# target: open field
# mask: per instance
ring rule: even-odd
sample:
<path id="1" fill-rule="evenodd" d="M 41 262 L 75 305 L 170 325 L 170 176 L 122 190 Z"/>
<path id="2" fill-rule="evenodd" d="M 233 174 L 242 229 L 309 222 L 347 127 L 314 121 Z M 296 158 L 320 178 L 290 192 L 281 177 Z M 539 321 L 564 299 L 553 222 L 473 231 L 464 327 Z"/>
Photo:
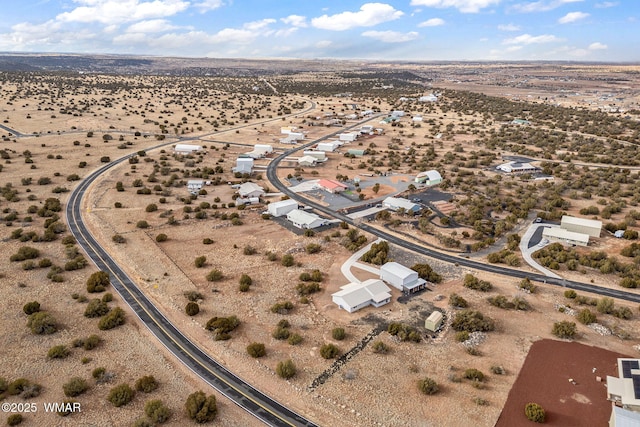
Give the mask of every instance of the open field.
<path id="1" fill-rule="evenodd" d="M 54 414 L 25 414 L 25 421 L 66 425 L 130 425 L 144 415 L 145 401 L 159 398 L 174 412 L 167 425 L 186 425 L 185 399 L 199 389 L 218 397 L 218 425 L 255 425 L 257 421 L 210 388 L 171 357 L 115 295 L 108 306 L 126 308 L 126 324 L 112 330 L 100 331 L 97 319 L 83 316 L 88 300 L 104 295 L 88 293 L 85 284 L 95 267 L 64 270 L 78 256 L 60 213 L 37 213 L 51 197 L 65 204 L 67 190 L 103 163 L 134 152 L 138 156 L 106 172 L 85 197 L 84 215 L 93 233 L 151 299 L 192 340 L 248 382 L 321 425 L 384 426 L 455 425 L 461 418 L 481 427 L 495 425 L 532 344 L 551 335 L 553 322 L 573 320 L 570 308 L 590 307 L 564 297 L 561 289 L 538 284 L 535 294 L 520 290 L 516 279 L 471 271 L 392 248 L 391 258 L 408 265 L 429 263 L 444 281 L 402 303 L 395 289 L 391 304 L 350 314 L 331 303 L 331 294 L 347 283 L 339 268 L 351 254 L 342 244 L 346 231 L 338 227 L 309 236 L 295 234 L 261 215 L 265 205 L 237 209 L 231 183 L 248 179 L 273 190 L 262 170 L 246 178 L 230 172 L 236 158 L 256 144 L 272 144 L 277 153 L 292 147 L 279 143 L 281 126 L 298 126 L 310 142 L 342 128 L 323 123 L 336 118 L 343 127 L 357 123 L 346 115 L 363 110 L 404 110 L 409 114 L 394 124 L 371 124 L 384 129 L 383 134 L 359 139 L 317 166 L 281 168 L 277 175 L 302 180 L 343 177 L 350 186 L 361 175 L 361 204 L 373 203 L 412 184 L 410 178 L 422 170 L 439 169 L 445 180 L 439 189 L 452 195 L 443 218 L 430 211 L 416 218 L 396 213 L 371 220 L 371 224 L 445 251 L 464 252 L 467 246 L 481 259 L 508 247 L 509 235 L 520 233 L 537 211 L 553 222 L 564 212 L 581 216 L 580 210 L 597 207 L 599 213 L 586 215 L 636 231 L 638 195 L 638 82 L 631 79 L 616 97 L 625 96 L 624 112 L 603 112 L 596 106 L 573 113 L 536 97 L 563 97 L 564 90 L 577 91 L 572 83 L 548 82 L 554 65 L 493 67 L 472 80 L 465 77 L 471 65 L 401 66 L 412 78 L 389 76 L 394 89 L 371 89 L 372 76 L 385 76 L 383 64 L 371 65 L 364 73 L 353 75 L 354 66 L 346 63 L 343 70 L 267 75 L 277 94 L 255 76 L 199 77 L 87 75 L 1 74 L 0 124 L 25 136 L 1 129 L 2 253 L 0 260 L 1 338 L 6 344 L 0 376 L 10 381 L 23 377 L 43 385 L 37 403 L 64 400 L 62 385 L 75 375 L 90 383 L 89 391 L 75 398 L 84 410 L 64 418 Z M 635 240 L 615 239 L 606 231 L 587 248 L 577 248 L 578 257 L 598 252 L 606 254 L 572 267 L 561 262 L 555 271 L 569 279 L 618 288 L 624 279 L 638 280 L 634 257 L 619 254 Z M 448 305 L 452 292 L 495 321 L 495 331 L 480 335 L 472 351 L 464 349 L 450 325 L 433 338 L 423 328 L 424 318 L 436 308 L 446 313 L 449 323 L 460 310 Z M 615 307 L 629 307 L 629 320 L 599 312 L 597 321 L 614 333 L 605 336 L 579 323 L 577 342 L 636 356 L 640 325 L 638 306 L 616 300 Z M 390 348 L 387 354 L 375 353 L 369 343 L 319 385 L 316 380 L 335 363 L 320 356 L 320 347 L 331 342 L 345 354 L 371 333 Z M 132 403 L 116 409 L 106 399 L 111 387 L 124 382 L 132 385 L 143 375 L 153 375 L 161 386 L 149 395 L 138 391 Z M 593 67 L 574 65 L 559 69 L 568 75 L 579 69 L 584 93 L 614 89 L 589 76 L 629 76 L 636 67 Z M 507 154 L 527 156 L 555 180 L 536 183 L 527 176 L 498 173 L 495 168 Z M 32 335 L 21 307 L 35 300 L 59 322 L 59 331 L 50 335 Z M 218 340 L 205 328 L 210 318 L 236 315 L 240 323 L 227 340 Z M 393 321 L 413 325 L 423 337 L 421 343 L 401 342 L 385 330 Z M 302 272 L 321 271 L 320 292 L 304 296 L 297 290 Z M 506 310 L 490 304 L 486 297 L 523 298 L 531 307 L 526 311 Z M 531 87 L 494 80 L 507 67 L 517 76 L 540 75 Z M 288 320 L 290 333 L 302 337 L 296 345 L 272 337 L 278 322 Z M 205 145 L 205 154 L 174 155 L 171 145 L 179 142 Z M 472 290 L 462 284 L 467 273 L 494 284 L 488 293 Z M 289 380 L 279 379 L 275 367 L 284 359 L 294 360 L 298 374 Z M 91 351 L 73 347 L 73 341 L 96 333 L 103 342 Z M 40 250 L 33 263 L 8 259 L 26 245 Z M 416 383 L 427 376 L 440 385 L 439 394 L 423 396 Z M 195 177 L 213 181 L 193 198 L 184 184 Z M 91 371 L 102 366 L 116 375 L 112 383 L 96 384 Z M 480 369 L 488 379 L 480 385 L 461 378 L 468 367 Z M 48 349 L 61 343 L 71 350 L 63 360 L 46 358 Z M 254 360 L 245 348 L 254 342 L 265 344 L 266 356 Z M 404 99 L 432 92 L 442 93 L 437 104 Z M 289 314 L 272 313 L 273 304 L 289 300 L 295 306 Z M 200 312 L 190 317 L 185 312 L 188 294 L 198 301 Z M 346 148 L 369 149 L 363 158 L 345 158 Z M 244 273 L 253 279 L 248 291 L 240 291 L 238 282 Z M 531 127 L 508 123 L 517 117 L 530 119 Z M 332 337 L 333 328 L 345 328 L 345 340 Z M 384 175 L 388 182 L 375 192 L 372 185 Z M 223 277 L 211 281 L 206 276 L 216 268 Z M 293 254 L 294 264 L 286 267 L 279 260 Z M 316 254 L 305 249 L 311 242 L 321 247 Z M 402 193 L 410 196 L 431 191 L 417 189 Z M 511 248 L 522 269 L 532 271 Z M 319 93 L 324 78 L 332 90 Z M 362 281 L 372 275 L 353 269 Z M 60 271 L 40 262 L 47 257 Z M 334 96 L 353 88 L 351 96 Z M 255 161 L 266 168 L 268 158 Z M 586 97 L 573 105 L 590 104 Z M 524 94 L 535 89 L 535 100 Z M 5 401 L 24 401 L 15 395 Z M 195 258 L 205 256 L 202 267 Z"/>

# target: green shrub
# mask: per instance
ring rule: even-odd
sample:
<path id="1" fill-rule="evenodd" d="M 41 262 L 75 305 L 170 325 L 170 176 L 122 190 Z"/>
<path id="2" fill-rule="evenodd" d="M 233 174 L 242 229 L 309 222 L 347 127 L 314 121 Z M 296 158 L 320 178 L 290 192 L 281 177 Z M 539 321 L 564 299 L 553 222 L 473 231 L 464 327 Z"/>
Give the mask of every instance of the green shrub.
<path id="1" fill-rule="evenodd" d="M 276 372 L 278 376 L 284 379 L 289 379 L 295 376 L 297 371 L 295 365 L 291 359 L 287 359 L 287 360 L 279 362 L 276 368 Z"/>
<path id="2" fill-rule="evenodd" d="M 147 376 L 144 376 L 138 379 L 135 384 L 135 390 L 146 393 L 150 393 L 158 388 L 159 385 L 156 379 L 151 375 Z"/>
<path id="3" fill-rule="evenodd" d="M 518 287 L 523 290 L 527 292 L 532 294 L 536 292 L 537 288 L 531 281 L 529 278 L 525 278 L 519 282 Z"/>
<path id="4" fill-rule="evenodd" d="M 418 387 L 420 391 L 424 394 L 428 395 L 432 395 L 438 393 L 439 389 L 439 387 L 435 380 L 432 379 L 428 377 L 426 377 L 418 382 Z"/>
<path id="5" fill-rule="evenodd" d="M 102 339 L 97 335 L 93 334 L 83 340 L 83 344 L 82 346 L 85 350 L 89 351 L 95 349 L 102 341 Z"/>
<path id="6" fill-rule="evenodd" d="M 434 271 L 432 267 L 428 264 L 424 263 L 419 263 L 414 265 L 410 268 L 418 273 L 419 277 L 429 282 L 438 283 L 442 282 L 443 278 L 441 275 Z"/>
<path id="7" fill-rule="evenodd" d="M 7 425 L 10 426 L 16 426 L 22 423 L 24 417 L 20 414 L 12 414 L 8 416 L 7 421 Z"/>
<path id="8" fill-rule="evenodd" d="M 329 359 L 336 358 L 340 353 L 340 351 L 338 347 L 333 344 L 329 343 L 321 346 L 320 351 L 320 355 L 325 359 Z"/>
<path id="9" fill-rule="evenodd" d="M 372 349 L 374 353 L 381 354 L 386 354 L 390 351 L 390 347 L 387 344 L 380 340 L 376 340 L 372 345 Z"/>
<path id="10" fill-rule="evenodd" d="M 284 254 L 281 260 L 281 264 L 286 267 L 289 267 L 294 265 L 295 261 L 293 255 L 289 254 Z"/>
<path id="11" fill-rule="evenodd" d="M 273 313 L 281 314 L 285 315 L 289 313 L 294 307 L 293 303 L 289 301 L 283 301 L 285 302 L 280 302 L 275 304 L 271 306 L 270 311 Z"/>
<path id="12" fill-rule="evenodd" d="M 40 253 L 38 249 L 32 247 L 26 246 L 18 248 L 18 252 L 10 256 L 10 261 L 17 262 L 24 261 L 28 259 L 34 259 L 39 257 Z"/>
<path id="13" fill-rule="evenodd" d="M 190 316 L 194 316 L 198 314 L 200 309 L 199 310 L 199 305 L 195 302 L 192 301 L 188 302 L 185 308 L 185 310 L 186 314 Z"/>
<path id="14" fill-rule="evenodd" d="M 41 390 L 41 386 L 37 383 L 33 383 L 27 379 L 23 378 L 19 378 L 8 384 L 6 393 L 11 396 L 20 395 L 22 398 L 27 399 L 38 396 Z"/>
<path id="15" fill-rule="evenodd" d="M 596 315 L 587 308 L 583 308 L 585 309 L 580 310 L 576 316 L 577 320 L 581 323 L 587 325 L 594 323 L 597 321 Z"/>
<path id="16" fill-rule="evenodd" d="M 160 400 L 155 399 L 147 402 L 144 408 L 145 413 L 150 420 L 157 424 L 162 424 L 169 420 L 172 414 L 170 409 Z"/>
<path id="17" fill-rule="evenodd" d="M 99 271 L 91 274 L 86 283 L 87 292 L 92 293 L 102 292 L 110 285 L 110 281 L 109 274 L 104 271 Z"/>
<path id="18" fill-rule="evenodd" d="M 50 348 L 46 356 L 50 359 L 62 359 L 66 358 L 69 354 L 69 349 L 64 345 L 57 345 L 55 346 Z"/>
<path id="19" fill-rule="evenodd" d="M 64 394 L 68 397 L 75 397 L 80 395 L 87 391 L 89 387 L 88 383 L 83 378 L 77 377 L 72 377 L 67 383 L 63 384 L 63 390 Z"/>
<path id="20" fill-rule="evenodd" d="M 26 303 L 23 307 L 23 312 L 28 315 L 35 313 L 40 311 L 40 303 L 36 301 Z"/>
<path id="21" fill-rule="evenodd" d="M 125 323 L 125 313 L 123 309 L 116 307 L 107 314 L 101 318 L 98 324 L 98 328 L 101 330 L 109 330 L 121 325 Z"/>
<path id="22" fill-rule="evenodd" d="M 246 255 L 253 255 L 257 253 L 257 249 L 249 245 L 246 245 L 243 250 L 243 254 Z"/>
<path id="23" fill-rule="evenodd" d="M 252 280 L 250 276 L 246 274 L 242 274 L 239 280 L 239 284 L 242 285 L 251 286 L 252 284 Z"/>
<path id="24" fill-rule="evenodd" d="M 212 269 L 206 276 L 206 279 L 211 282 L 219 281 L 223 279 L 223 274 L 220 270 L 216 269 Z"/>
<path id="25" fill-rule="evenodd" d="M 602 298 L 598 300 L 596 307 L 597 311 L 600 313 L 607 314 L 611 314 L 614 310 L 614 301 L 612 298 L 606 297 L 602 297 Z"/>
<path id="26" fill-rule="evenodd" d="M 535 403 L 527 403 L 525 406 L 525 415 L 528 420 L 538 423 L 544 423 L 546 419 L 546 414 L 544 409 L 539 405 Z"/>
<path id="27" fill-rule="evenodd" d="M 92 299 L 88 304 L 84 312 L 84 316 L 90 318 L 100 317 L 105 315 L 109 312 L 109 308 L 107 304 L 100 299 Z"/>
<path id="28" fill-rule="evenodd" d="M 289 338 L 291 334 L 288 328 L 278 326 L 273 332 L 272 335 L 273 338 L 279 340 L 284 340 Z"/>
<path id="29" fill-rule="evenodd" d="M 494 286 L 489 282 L 479 279 L 471 274 L 466 274 L 464 278 L 464 282 L 463 283 L 465 287 L 475 290 L 486 292 L 490 291 Z"/>
<path id="30" fill-rule="evenodd" d="M 564 321 L 554 323 L 552 330 L 553 335 L 557 336 L 557 337 L 565 339 L 569 339 L 574 337 L 576 333 L 576 325 L 574 322 Z"/>
<path id="31" fill-rule="evenodd" d="M 135 392 L 128 384 L 124 383 L 119 385 L 112 388 L 109 393 L 107 399 L 113 406 L 118 407 L 123 406 L 127 404 L 135 397 Z"/>
<path id="32" fill-rule="evenodd" d="M 454 330 L 472 332 L 480 331 L 485 332 L 495 330 L 495 322 L 490 318 L 485 316 L 478 311 L 468 310 L 464 310 L 456 313 L 451 325 Z"/>
<path id="33" fill-rule="evenodd" d="M 206 256 L 198 256 L 200 257 L 196 257 L 194 263 L 197 268 L 201 268 L 205 266 L 206 262 Z"/>
<path id="34" fill-rule="evenodd" d="M 262 343 L 253 342 L 246 347 L 247 352 L 250 356 L 254 358 L 258 358 L 262 357 L 266 355 L 266 352 L 265 345 Z"/>
<path id="35" fill-rule="evenodd" d="M 484 381 L 485 376 L 482 372 L 477 369 L 473 368 L 470 368 L 465 370 L 463 376 L 467 379 L 480 382 Z"/>
<path id="36" fill-rule="evenodd" d="M 168 236 L 164 233 L 161 233 L 156 236 L 155 240 L 160 243 L 168 240 Z"/>
<path id="37" fill-rule="evenodd" d="M 287 342 L 291 345 L 296 345 L 300 344 L 303 340 L 302 336 L 296 333 L 293 333 L 288 337 Z"/>
<path id="38" fill-rule="evenodd" d="M 137 222 L 136 223 L 136 227 L 142 229 L 150 228 L 149 227 L 149 225 L 147 221 L 145 220 L 141 220 Z"/>
<path id="39" fill-rule="evenodd" d="M 30 329 L 33 334 L 43 335 L 54 334 L 57 330 L 57 323 L 55 319 L 49 313 L 43 312 L 37 312 L 30 315 L 27 325 Z"/>
<path id="40" fill-rule="evenodd" d="M 199 424 L 201 424 L 213 421 L 217 415 L 217 403 L 214 395 L 206 396 L 204 392 L 198 391 L 189 395 L 186 401 L 185 406 L 188 418 Z"/>
<path id="41" fill-rule="evenodd" d="M 227 317 L 214 317 L 209 320 L 204 328 L 215 333 L 214 338 L 216 340 L 226 340 L 232 337 L 228 334 L 238 327 L 240 323 L 239 319 L 234 315 Z"/>
<path id="42" fill-rule="evenodd" d="M 449 298 L 449 305 L 453 307 L 462 308 L 467 308 L 468 306 L 468 302 L 462 297 L 455 293 L 452 293 Z"/>
<path id="43" fill-rule="evenodd" d="M 305 248 L 306 253 L 310 254 L 314 254 L 319 252 L 322 250 L 322 246 L 318 244 L 314 243 L 309 243 Z"/>
<path id="44" fill-rule="evenodd" d="M 467 331 L 460 331 L 455 333 L 455 340 L 458 342 L 464 342 L 468 340 L 470 336 L 470 333 Z"/>
<path id="45" fill-rule="evenodd" d="M 320 287 L 319 283 L 313 282 L 311 283 L 300 283 L 296 286 L 296 290 L 299 296 L 306 296 L 320 291 Z"/>
<path id="46" fill-rule="evenodd" d="M 346 333 L 344 329 L 344 328 L 339 327 L 332 329 L 332 338 L 336 340 L 342 340 L 346 337 Z"/>
<path id="47" fill-rule="evenodd" d="M 147 205 L 145 209 L 148 213 L 157 211 L 158 210 L 158 206 L 154 203 L 150 203 L 152 204 Z"/>

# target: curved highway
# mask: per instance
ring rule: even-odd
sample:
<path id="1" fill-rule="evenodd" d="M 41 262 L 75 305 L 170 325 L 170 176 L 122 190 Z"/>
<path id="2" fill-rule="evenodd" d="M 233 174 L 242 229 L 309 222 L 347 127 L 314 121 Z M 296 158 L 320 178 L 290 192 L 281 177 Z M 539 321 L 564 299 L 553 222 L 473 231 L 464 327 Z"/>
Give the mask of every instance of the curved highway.
<path id="1" fill-rule="evenodd" d="M 330 217 L 344 221 L 353 226 L 392 243 L 428 257 L 455 264 L 475 269 L 517 278 L 528 278 L 543 283 L 551 284 L 577 290 L 594 293 L 614 298 L 635 302 L 640 302 L 640 294 L 633 293 L 621 290 L 602 287 L 594 285 L 560 278 L 553 278 L 540 274 L 523 271 L 471 260 L 467 258 L 455 256 L 430 249 L 375 228 L 367 224 L 358 224 L 351 218 L 318 203 L 313 200 L 305 198 L 301 201 L 299 195 L 291 191 L 280 180 L 277 175 L 277 168 L 280 161 L 298 151 L 344 131 L 344 128 L 338 131 L 316 140 L 289 150 L 275 158 L 270 163 L 267 170 L 267 177 L 274 187 L 284 194 L 295 200 L 299 200 L 303 204 L 310 206 Z M 346 129 L 352 129 L 374 118 L 369 118 Z"/>
<path id="2" fill-rule="evenodd" d="M 82 201 L 92 183 L 104 172 L 138 154 L 132 153 L 99 168 L 86 177 L 72 192 L 66 207 L 66 220 L 72 234 L 98 268 L 109 273 L 112 286 L 146 326 L 171 353 L 195 373 L 222 394 L 265 424 L 272 426 L 295 427 L 302 426 L 315 427 L 316 424 L 269 397 L 232 373 L 183 335 L 142 292 L 130 278 L 101 246 L 84 224 L 82 216 Z M 172 144 L 168 142 L 146 149 L 147 151 Z M 316 104 L 312 102 L 310 107 L 295 114 L 301 114 L 314 108 Z M 204 136 L 185 138 L 192 141 Z M 256 125 L 252 123 L 242 127 Z"/>

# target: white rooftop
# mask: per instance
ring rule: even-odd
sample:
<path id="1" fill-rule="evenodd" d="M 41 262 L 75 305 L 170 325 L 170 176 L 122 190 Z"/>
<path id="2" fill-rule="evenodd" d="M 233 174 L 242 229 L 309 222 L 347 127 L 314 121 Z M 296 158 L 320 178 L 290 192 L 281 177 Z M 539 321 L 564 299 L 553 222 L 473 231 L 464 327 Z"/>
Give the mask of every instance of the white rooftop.
<path id="1" fill-rule="evenodd" d="M 574 225 L 585 226 L 595 228 L 602 228 L 602 221 L 583 218 L 575 217 L 564 215 L 561 220 L 561 224 L 569 224 Z"/>
<path id="2" fill-rule="evenodd" d="M 579 233 L 570 231 L 557 227 L 545 227 L 543 231 L 543 236 L 548 237 L 571 240 L 588 244 L 589 240 L 589 235 L 583 233 Z"/>
<path id="3" fill-rule="evenodd" d="M 391 298 L 391 290 L 381 279 L 369 279 L 361 283 L 350 283 L 341 287 L 341 290 L 331 295 L 334 296 L 339 296 L 348 304 L 352 307 L 356 306 L 371 300 L 377 303 L 384 301 Z"/>
<path id="4" fill-rule="evenodd" d="M 323 219 L 321 217 L 313 213 L 297 209 L 287 212 L 287 219 L 298 224 L 308 225 L 313 224 L 315 221 Z"/>

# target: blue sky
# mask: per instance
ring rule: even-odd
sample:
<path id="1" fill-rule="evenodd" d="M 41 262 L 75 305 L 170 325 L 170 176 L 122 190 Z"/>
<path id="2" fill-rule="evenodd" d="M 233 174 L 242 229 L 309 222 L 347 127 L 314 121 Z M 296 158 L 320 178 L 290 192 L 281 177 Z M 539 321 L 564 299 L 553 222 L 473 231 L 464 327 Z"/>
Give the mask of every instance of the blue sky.
<path id="1" fill-rule="evenodd" d="M 640 61 L 640 0 L 405 0 L 401 1 L 219 0 L 10 0 L 5 0 L 0 21 L 0 51 L 12 52 L 102 53 L 197 57 L 289 58 L 320 58 L 429 61 L 438 60 L 564 60 L 587 61 Z"/>

